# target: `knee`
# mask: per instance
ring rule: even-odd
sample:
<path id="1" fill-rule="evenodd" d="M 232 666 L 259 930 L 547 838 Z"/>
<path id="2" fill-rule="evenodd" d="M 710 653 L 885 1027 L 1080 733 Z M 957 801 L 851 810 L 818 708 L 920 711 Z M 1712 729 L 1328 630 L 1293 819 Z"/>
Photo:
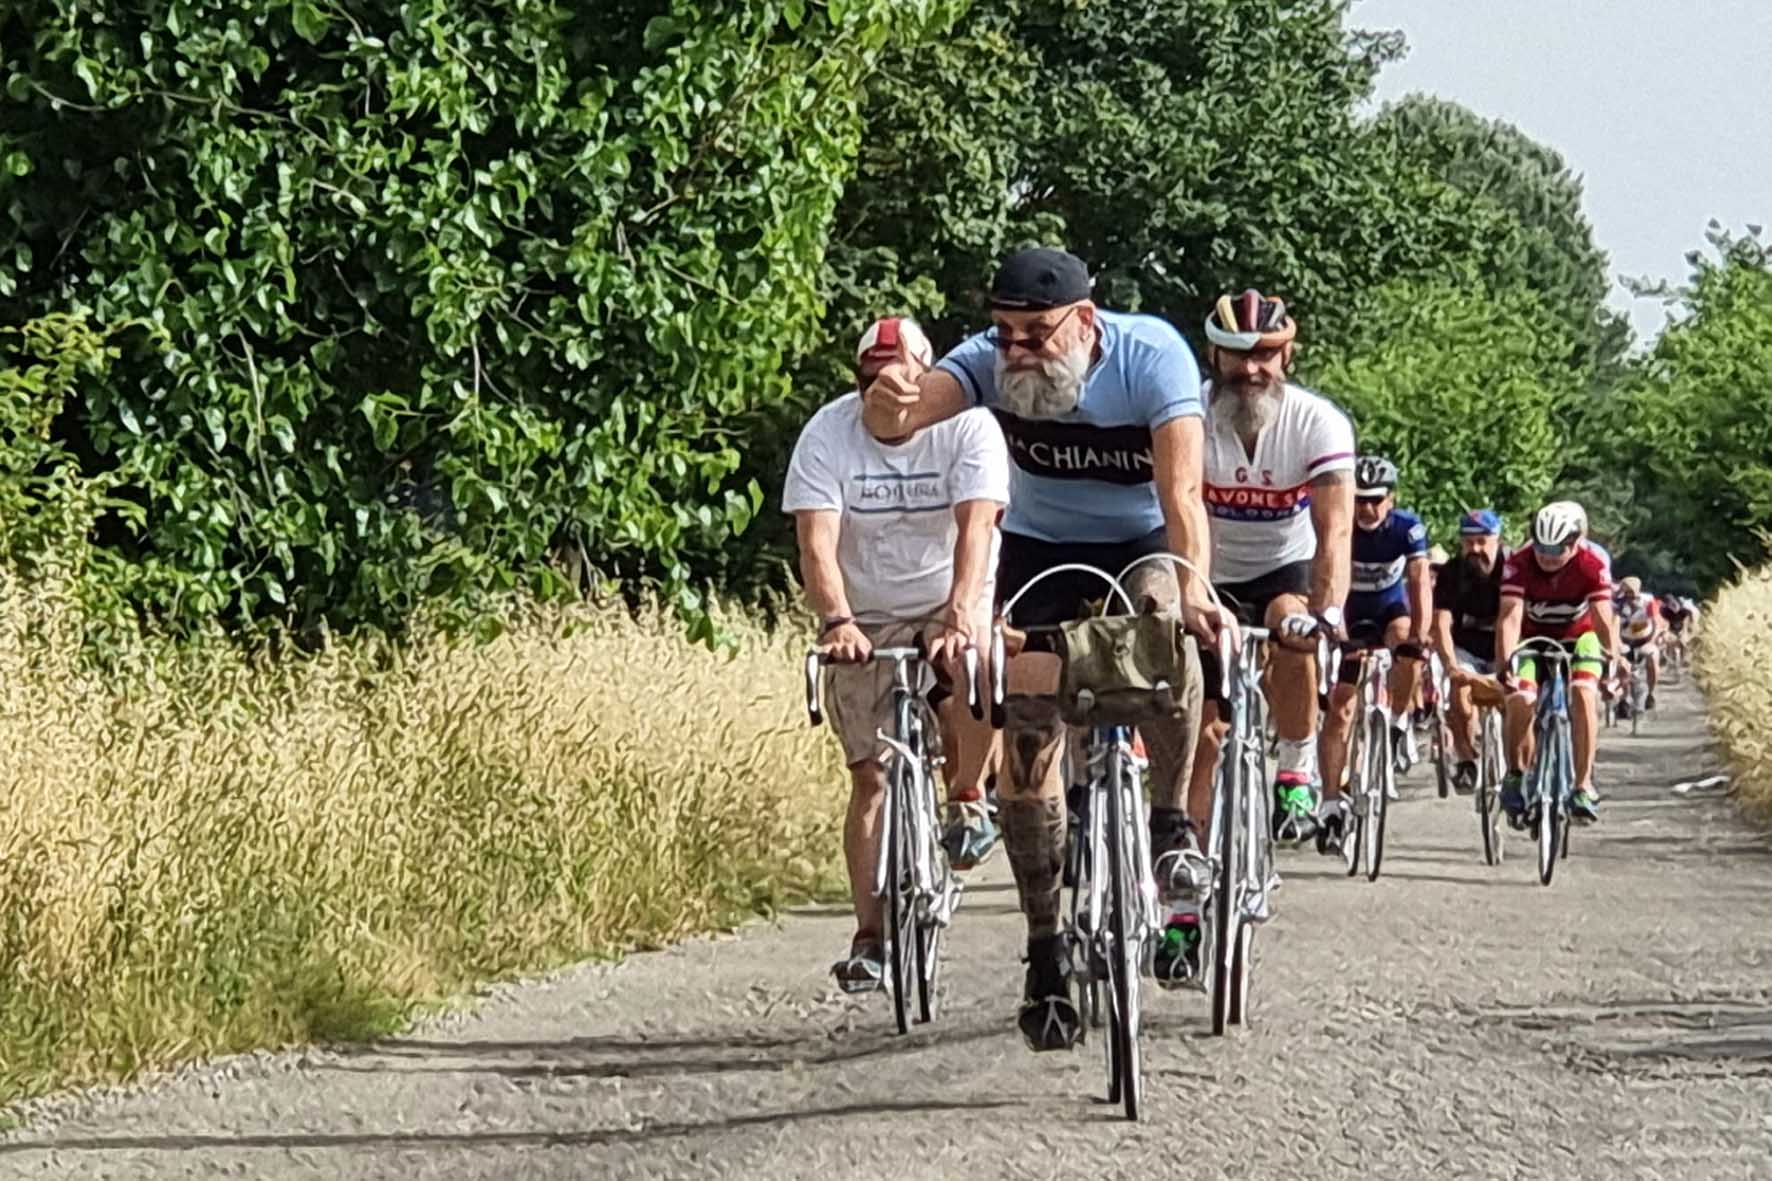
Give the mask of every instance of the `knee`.
<path id="1" fill-rule="evenodd" d="M 875 758 L 850 766 L 851 788 L 851 798 L 854 803 L 868 805 L 878 802 L 884 791 L 885 777 L 883 764 Z"/>

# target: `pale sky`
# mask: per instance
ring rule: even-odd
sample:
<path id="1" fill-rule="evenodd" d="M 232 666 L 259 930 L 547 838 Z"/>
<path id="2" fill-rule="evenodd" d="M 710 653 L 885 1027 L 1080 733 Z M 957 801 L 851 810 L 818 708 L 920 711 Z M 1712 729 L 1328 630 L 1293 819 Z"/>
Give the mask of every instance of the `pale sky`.
<path id="1" fill-rule="evenodd" d="M 1710 218 L 1739 233 L 1746 224 L 1772 224 L 1772 0 L 1357 0 L 1349 20 L 1354 27 L 1403 30 L 1411 46 L 1407 57 L 1381 73 L 1377 93 L 1382 102 L 1419 90 L 1454 100 L 1487 117 L 1505 119 L 1559 152 L 1585 183 L 1586 209 L 1600 247 L 1610 253 L 1612 274 L 1684 280 L 1689 274 L 1685 253 L 1702 246 Z M 1658 333 L 1666 315 L 1658 300 L 1635 301 L 1619 286 L 1612 302 L 1630 310 L 1639 337 Z"/>

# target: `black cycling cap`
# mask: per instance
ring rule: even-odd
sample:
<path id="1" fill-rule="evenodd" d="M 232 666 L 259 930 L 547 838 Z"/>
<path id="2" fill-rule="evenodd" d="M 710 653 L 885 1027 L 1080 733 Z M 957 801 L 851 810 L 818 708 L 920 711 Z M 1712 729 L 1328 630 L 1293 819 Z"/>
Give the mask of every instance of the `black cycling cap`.
<path id="1" fill-rule="evenodd" d="M 990 288 L 990 301 L 992 309 L 1010 311 L 1039 311 L 1065 306 L 1090 298 L 1092 283 L 1086 266 L 1079 258 L 1063 250 L 1047 248 L 1031 248 L 1014 253 L 1000 265 Z"/>

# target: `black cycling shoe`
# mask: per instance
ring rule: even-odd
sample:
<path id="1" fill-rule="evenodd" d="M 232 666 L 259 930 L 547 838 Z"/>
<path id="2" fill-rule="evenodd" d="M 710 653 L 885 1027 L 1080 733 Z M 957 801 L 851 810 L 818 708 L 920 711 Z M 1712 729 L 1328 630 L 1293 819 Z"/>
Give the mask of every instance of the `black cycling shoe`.
<path id="1" fill-rule="evenodd" d="M 1645 711 L 1653 711 L 1656 707 L 1656 700 L 1653 693 L 1648 693 L 1645 698 L 1643 703 Z"/>
<path id="2" fill-rule="evenodd" d="M 1033 1052 L 1069 1050 L 1082 1040 L 1083 1026 L 1070 991 L 1070 970 L 1068 953 L 1063 935 L 1054 935 L 1029 939 L 1027 959 L 1028 966 L 1023 1000 L 1017 1022 L 1025 1041 Z"/>
<path id="3" fill-rule="evenodd" d="M 1453 790 L 1460 795 L 1470 795 L 1474 793 L 1477 785 L 1478 771 L 1475 761 L 1458 761 L 1454 768 L 1452 780 Z"/>

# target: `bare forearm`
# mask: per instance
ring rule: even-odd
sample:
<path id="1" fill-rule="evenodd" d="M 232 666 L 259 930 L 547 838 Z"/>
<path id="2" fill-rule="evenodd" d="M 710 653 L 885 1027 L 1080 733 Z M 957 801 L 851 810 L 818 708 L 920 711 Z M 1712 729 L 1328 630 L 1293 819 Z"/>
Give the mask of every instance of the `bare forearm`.
<path id="1" fill-rule="evenodd" d="M 1510 610 L 1505 607 L 1497 621 L 1495 659 L 1498 669 L 1505 669 L 1519 639 L 1520 629 L 1520 615 L 1518 609 Z"/>
<path id="2" fill-rule="evenodd" d="M 839 524 L 835 513 L 801 513 L 795 521 L 800 554 L 800 570 L 806 598 L 813 611 L 822 619 L 846 618 L 852 615 L 837 555 Z"/>
<path id="3" fill-rule="evenodd" d="M 1347 596 L 1350 582 L 1353 517 L 1353 492 L 1352 473 L 1335 472 L 1313 481 L 1311 512 L 1317 547 L 1311 574 L 1311 609 L 1318 612 L 1330 607 L 1341 607 Z"/>
<path id="4" fill-rule="evenodd" d="M 951 609 L 966 611 L 978 608 L 990 577 L 990 557 L 995 526 L 1001 506 L 989 501 L 967 501 L 956 507 L 958 527 L 954 560 L 954 575 L 948 603 Z"/>
<path id="5" fill-rule="evenodd" d="M 1412 629 L 1417 637 L 1424 641 L 1428 638 L 1432 617 L 1431 594 L 1427 563 L 1424 559 L 1409 563 L 1408 580 L 1408 594 L 1411 609 Z"/>
<path id="6" fill-rule="evenodd" d="M 1200 585 L 1194 588 L 1203 597 L 1205 584 L 1209 584 L 1211 554 L 1209 524 L 1204 503 L 1199 497 L 1173 504 L 1165 503 L 1164 508 L 1167 542 L 1171 552 L 1184 559 L 1198 572 Z M 1178 569 L 1177 573 L 1184 597 L 1188 595 L 1194 575 L 1186 569 Z"/>
<path id="7" fill-rule="evenodd" d="M 1435 611 L 1433 618 L 1433 630 L 1432 639 L 1435 650 L 1439 653 L 1443 661 L 1449 668 L 1455 666 L 1457 662 L 1455 645 L 1452 633 L 1452 613 L 1448 611 Z"/>

